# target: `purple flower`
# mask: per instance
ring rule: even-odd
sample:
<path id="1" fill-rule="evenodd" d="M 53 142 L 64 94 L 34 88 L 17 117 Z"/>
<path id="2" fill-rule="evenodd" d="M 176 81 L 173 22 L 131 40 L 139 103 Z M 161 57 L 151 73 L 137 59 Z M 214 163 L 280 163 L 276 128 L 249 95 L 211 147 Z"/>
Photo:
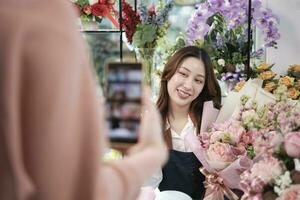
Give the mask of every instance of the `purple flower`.
<path id="1" fill-rule="evenodd" d="M 262 56 L 264 52 L 264 50 L 265 49 L 261 48 L 257 50 L 256 51 L 251 53 L 251 57 L 254 58 L 258 58 Z"/>
<path id="2" fill-rule="evenodd" d="M 204 40 L 204 44 L 213 49 L 212 58 L 214 62 L 220 59 L 224 59 L 227 64 L 235 65 L 244 63 L 246 59 L 244 54 L 244 50 L 247 44 L 248 14 L 248 1 L 244 0 L 207 0 L 202 3 L 197 4 L 195 12 L 188 22 L 186 34 L 186 45 L 195 45 L 197 40 Z M 261 30 L 264 38 L 264 46 L 269 47 L 275 47 L 276 49 L 277 42 L 280 37 L 279 31 L 277 27 L 279 22 L 278 17 L 273 14 L 271 10 L 262 7 L 262 0 L 252 0 L 252 27 L 255 27 Z M 237 81 L 245 79 L 245 75 L 239 71 L 233 72 L 233 74 L 222 73 L 224 69 L 218 69 L 218 73 L 221 74 L 221 79 L 224 81 Z M 253 53 L 252 56 L 258 58 L 263 55 L 263 49 L 260 49 Z M 208 26 L 208 19 L 210 23 Z"/>
<path id="3" fill-rule="evenodd" d="M 204 3 L 205 4 L 200 4 L 198 8 L 193 16 L 188 22 L 188 28 L 186 34 L 186 42 L 189 46 L 190 45 L 194 44 L 195 40 L 198 39 L 203 39 L 205 35 L 206 35 L 210 28 L 210 27 L 206 22 L 209 17 L 213 15 L 213 13 L 209 10 L 208 5 Z M 201 23 L 201 22 L 205 22 L 206 23 Z"/>

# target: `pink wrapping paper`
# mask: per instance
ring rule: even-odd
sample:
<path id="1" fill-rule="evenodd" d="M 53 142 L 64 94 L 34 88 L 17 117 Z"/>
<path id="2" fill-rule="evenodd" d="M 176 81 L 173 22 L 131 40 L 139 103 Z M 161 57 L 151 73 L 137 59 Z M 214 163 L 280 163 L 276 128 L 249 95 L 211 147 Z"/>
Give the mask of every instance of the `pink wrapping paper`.
<path id="1" fill-rule="evenodd" d="M 219 110 L 213 107 L 213 101 L 206 101 L 205 103 L 204 101 L 203 109 L 201 125 L 201 129 L 200 132 L 205 132 L 210 125 L 215 122 L 219 113 Z"/>
<path id="2" fill-rule="evenodd" d="M 215 174 L 216 174 L 221 178 L 223 179 L 224 184 L 228 187 L 232 189 L 241 189 L 240 186 L 240 174 L 247 169 L 248 169 L 252 166 L 253 162 L 246 155 L 240 157 L 224 169 L 220 171 L 215 170 L 208 164 L 206 154 L 206 150 L 202 147 L 198 137 L 196 136 L 191 132 L 186 135 L 185 139 L 185 143 L 189 145 L 195 155 L 202 164 L 205 169 L 206 169 L 208 173 Z"/>

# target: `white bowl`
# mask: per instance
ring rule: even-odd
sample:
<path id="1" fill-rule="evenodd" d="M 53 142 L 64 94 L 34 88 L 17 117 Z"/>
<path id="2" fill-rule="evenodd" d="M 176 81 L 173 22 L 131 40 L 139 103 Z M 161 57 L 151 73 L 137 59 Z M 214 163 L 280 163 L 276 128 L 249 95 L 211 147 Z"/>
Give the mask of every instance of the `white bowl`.
<path id="1" fill-rule="evenodd" d="M 169 190 L 165 191 L 159 192 L 156 196 L 155 200 L 192 200 L 192 198 L 186 194 L 182 192 L 173 190 Z"/>

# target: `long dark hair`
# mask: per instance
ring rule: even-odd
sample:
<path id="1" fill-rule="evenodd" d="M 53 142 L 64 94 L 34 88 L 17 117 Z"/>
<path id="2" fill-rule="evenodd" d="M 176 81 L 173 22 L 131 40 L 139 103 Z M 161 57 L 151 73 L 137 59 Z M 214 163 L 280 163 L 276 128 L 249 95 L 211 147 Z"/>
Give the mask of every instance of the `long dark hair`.
<path id="1" fill-rule="evenodd" d="M 184 60 L 189 57 L 194 57 L 199 59 L 203 62 L 205 69 L 205 81 L 203 89 L 197 98 L 191 102 L 190 108 L 189 112 L 192 119 L 197 128 L 197 134 L 200 130 L 203 106 L 203 102 L 212 100 L 214 104 L 214 107 L 219 109 L 221 106 L 221 92 L 220 87 L 214 74 L 212 63 L 210 58 L 207 52 L 203 48 L 199 48 L 195 46 L 187 46 L 179 50 L 170 58 L 166 64 L 161 77 L 159 96 L 157 102 L 157 106 L 161 114 L 163 122 L 163 127 L 165 130 L 167 117 L 169 110 L 169 96 L 167 88 L 167 83 L 176 72 Z M 172 143 L 171 139 L 170 130 L 168 130 L 164 135 L 167 144 L 169 148 L 172 148 Z"/>

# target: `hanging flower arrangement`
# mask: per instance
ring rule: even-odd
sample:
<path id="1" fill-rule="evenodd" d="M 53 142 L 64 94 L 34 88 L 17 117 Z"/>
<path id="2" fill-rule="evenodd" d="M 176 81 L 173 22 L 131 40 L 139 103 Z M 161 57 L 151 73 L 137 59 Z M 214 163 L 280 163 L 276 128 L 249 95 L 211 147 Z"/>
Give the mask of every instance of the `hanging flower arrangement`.
<path id="1" fill-rule="evenodd" d="M 248 32 L 248 1 L 242 0 L 207 0 L 197 5 L 197 9 L 193 16 L 189 19 L 185 41 L 186 45 L 191 45 L 204 46 L 210 52 L 217 76 L 220 79 L 228 76 L 227 72 L 234 74 L 239 74 L 243 69 L 247 63 L 248 41 L 247 30 Z M 274 15 L 270 9 L 267 9 L 262 6 L 262 0 L 252 0 L 252 29 L 256 28 L 262 32 L 264 39 L 264 43 L 262 47 L 251 55 L 252 58 L 259 58 L 262 56 L 264 47 L 270 47 L 277 48 L 277 41 L 280 37 L 279 31 L 277 27 L 279 21 L 278 17 Z M 253 45 L 253 41 L 251 41 L 251 46 Z"/>
<path id="2" fill-rule="evenodd" d="M 81 21 L 86 22 L 92 21 L 95 20 L 99 22 L 101 22 L 103 17 L 109 19 L 116 28 L 119 28 L 119 24 L 117 19 L 114 18 L 117 16 L 117 12 L 114 7 L 115 1 L 116 0 L 95 0 L 91 1 L 87 0 L 74 0 L 76 1 L 72 1 L 78 10 Z"/>

